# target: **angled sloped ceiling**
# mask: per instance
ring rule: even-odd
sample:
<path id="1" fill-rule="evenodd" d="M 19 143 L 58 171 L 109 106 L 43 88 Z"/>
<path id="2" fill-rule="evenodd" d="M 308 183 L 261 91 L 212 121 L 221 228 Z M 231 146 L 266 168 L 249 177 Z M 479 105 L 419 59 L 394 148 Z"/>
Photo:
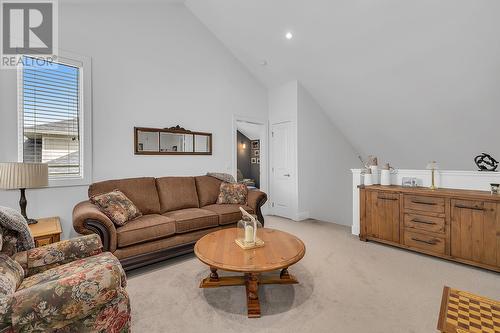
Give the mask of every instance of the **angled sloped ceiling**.
<path id="1" fill-rule="evenodd" d="M 494 0 L 378 0 L 273 0 L 236 1 L 232 0 L 187 0 L 185 4 L 254 74 L 270 87 L 292 79 L 298 79 L 318 102 L 361 154 L 375 154 L 401 168 L 423 168 L 428 160 L 437 159 L 445 169 L 475 169 L 472 159 L 476 154 L 487 150 L 500 160 L 500 22 L 500 1 Z M 285 31 L 293 31 L 294 37 L 290 42 L 284 38 Z"/>

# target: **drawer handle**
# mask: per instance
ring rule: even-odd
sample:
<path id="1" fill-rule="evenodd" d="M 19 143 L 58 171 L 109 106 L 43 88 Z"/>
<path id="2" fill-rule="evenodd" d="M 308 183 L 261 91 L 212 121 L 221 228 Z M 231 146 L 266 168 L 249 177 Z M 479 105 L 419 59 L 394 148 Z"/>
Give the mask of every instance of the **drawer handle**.
<path id="1" fill-rule="evenodd" d="M 388 200 L 395 201 L 399 199 L 397 198 L 382 197 L 377 197 L 378 199 L 383 200 Z"/>
<path id="2" fill-rule="evenodd" d="M 433 202 L 427 202 L 415 200 L 412 200 L 411 202 L 416 204 L 431 205 L 437 205 L 437 203 Z"/>
<path id="3" fill-rule="evenodd" d="M 426 221 L 418 219 L 419 218 L 415 218 L 411 220 L 412 222 L 424 224 L 431 225 L 435 225 L 438 223 Z"/>
<path id="4" fill-rule="evenodd" d="M 430 245 L 435 245 L 439 242 L 438 241 L 434 239 L 429 241 L 420 239 L 418 238 L 413 237 L 411 238 L 414 242 L 415 241 L 423 243 Z"/>
<path id="5" fill-rule="evenodd" d="M 455 205 L 456 208 L 461 208 L 465 209 L 478 210 L 483 211 L 486 209 L 479 207 L 471 207 L 463 205 Z"/>

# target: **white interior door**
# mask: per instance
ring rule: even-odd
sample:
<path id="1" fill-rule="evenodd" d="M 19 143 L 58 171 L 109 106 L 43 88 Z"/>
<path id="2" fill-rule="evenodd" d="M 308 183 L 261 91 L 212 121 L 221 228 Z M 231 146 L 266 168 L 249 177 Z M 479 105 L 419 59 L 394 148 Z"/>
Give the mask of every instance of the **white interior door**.
<path id="1" fill-rule="evenodd" d="M 283 122 L 276 124 L 272 124 L 271 129 L 271 191 L 271 207 L 273 214 L 290 218 L 293 218 L 294 180 L 292 162 L 293 145 L 292 144 L 292 122 Z"/>

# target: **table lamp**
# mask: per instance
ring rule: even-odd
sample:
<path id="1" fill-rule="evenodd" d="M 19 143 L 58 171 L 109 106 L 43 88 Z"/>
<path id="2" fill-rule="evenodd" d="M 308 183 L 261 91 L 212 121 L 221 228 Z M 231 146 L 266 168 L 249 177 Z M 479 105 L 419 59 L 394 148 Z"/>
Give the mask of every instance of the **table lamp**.
<path id="1" fill-rule="evenodd" d="M 428 163 L 426 169 L 427 169 L 431 170 L 432 174 L 432 182 L 430 188 L 430 189 L 434 190 L 438 188 L 437 187 L 435 184 L 435 170 L 437 170 L 439 169 L 439 165 L 436 161 L 432 161 Z"/>
<path id="2" fill-rule="evenodd" d="M 19 202 L 22 214 L 29 224 L 37 223 L 37 221 L 33 219 L 29 219 L 26 214 L 26 210 L 27 202 L 25 194 L 25 190 L 28 188 L 34 188 L 43 187 L 48 185 L 48 165 L 43 163 L 22 163 L 9 162 L 5 163 L 0 163 L 0 189 L 19 189 L 21 193 L 20 201 Z"/>

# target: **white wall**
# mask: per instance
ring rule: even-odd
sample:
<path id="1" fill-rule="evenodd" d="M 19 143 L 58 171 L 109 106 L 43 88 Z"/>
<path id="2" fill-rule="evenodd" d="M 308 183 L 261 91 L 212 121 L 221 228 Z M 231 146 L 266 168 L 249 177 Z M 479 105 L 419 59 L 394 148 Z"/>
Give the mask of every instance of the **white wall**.
<path id="1" fill-rule="evenodd" d="M 295 220 L 310 218 L 347 225 L 351 225 L 352 217 L 352 202 L 351 197 L 345 194 L 351 191 L 351 177 L 350 168 L 357 163 L 357 156 L 351 145 L 305 88 L 298 81 L 294 80 L 269 90 L 269 118 L 272 129 L 272 124 L 288 121 L 292 122 L 292 161 L 291 180 L 293 184 L 293 189 L 290 193 L 292 206 L 289 217 Z M 273 192 L 271 179 L 270 195 L 272 199 Z"/>
<path id="2" fill-rule="evenodd" d="M 298 179 L 299 211 L 302 216 L 345 225 L 351 225 L 352 217 L 352 200 L 350 196 L 345 194 L 351 190 L 351 176 L 350 167 L 357 164 L 356 151 L 333 123 L 321 107 L 304 87 L 298 84 Z"/>
<path id="3" fill-rule="evenodd" d="M 182 5 L 156 2 L 145 5 L 128 2 L 124 5 L 98 2 L 69 3 L 59 2 L 59 44 L 62 49 L 92 57 L 93 93 L 93 177 L 95 181 L 124 177 L 204 174 L 208 171 L 231 171 L 232 128 L 233 114 L 267 118 L 267 94 L 265 89 L 203 25 Z M 213 132 L 213 156 L 134 156 L 133 151 L 133 126 L 169 127 L 178 124 L 189 129 Z M 62 218 L 64 237 L 73 236 L 71 213 L 74 204 L 86 198 L 87 186 L 28 190 L 28 214 L 33 217 L 58 215 Z M 17 136 L 16 71 L 0 71 L 0 161 L 17 161 Z M 0 205 L 18 207 L 18 191 L 0 191 Z"/>
<path id="4" fill-rule="evenodd" d="M 297 122 L 298 95 L 298 87 L 299 83 L 295 80 L 293 80 L 269 89 L 269 120 L 271 124 L 287 121 Z"/>
<path id="5" fill-rule="evenodd" d="M 500 160 L 500 130 L 500 45 L 499 41 L 500 21 L 500 0 L 450 0 L 318 1 L 284 0 L 260 1 L 208 0 L 186 0 L 188 7 L 263 81 L 271 86 L 293 78 L 301 82 L 319 103 L 354 146 L 364 155 L 375 154 L 399 168 L 424 168 L 428 160 L 438 160 L 442 168 L 458 170 L 476 170 L 472 157 L 485 150 Z M 285 40 L 284 35 L 287 28 L 293 32 L 293 40 Z M 260 66 L 262 59 L 267 60 L 268 66 Z"/>

